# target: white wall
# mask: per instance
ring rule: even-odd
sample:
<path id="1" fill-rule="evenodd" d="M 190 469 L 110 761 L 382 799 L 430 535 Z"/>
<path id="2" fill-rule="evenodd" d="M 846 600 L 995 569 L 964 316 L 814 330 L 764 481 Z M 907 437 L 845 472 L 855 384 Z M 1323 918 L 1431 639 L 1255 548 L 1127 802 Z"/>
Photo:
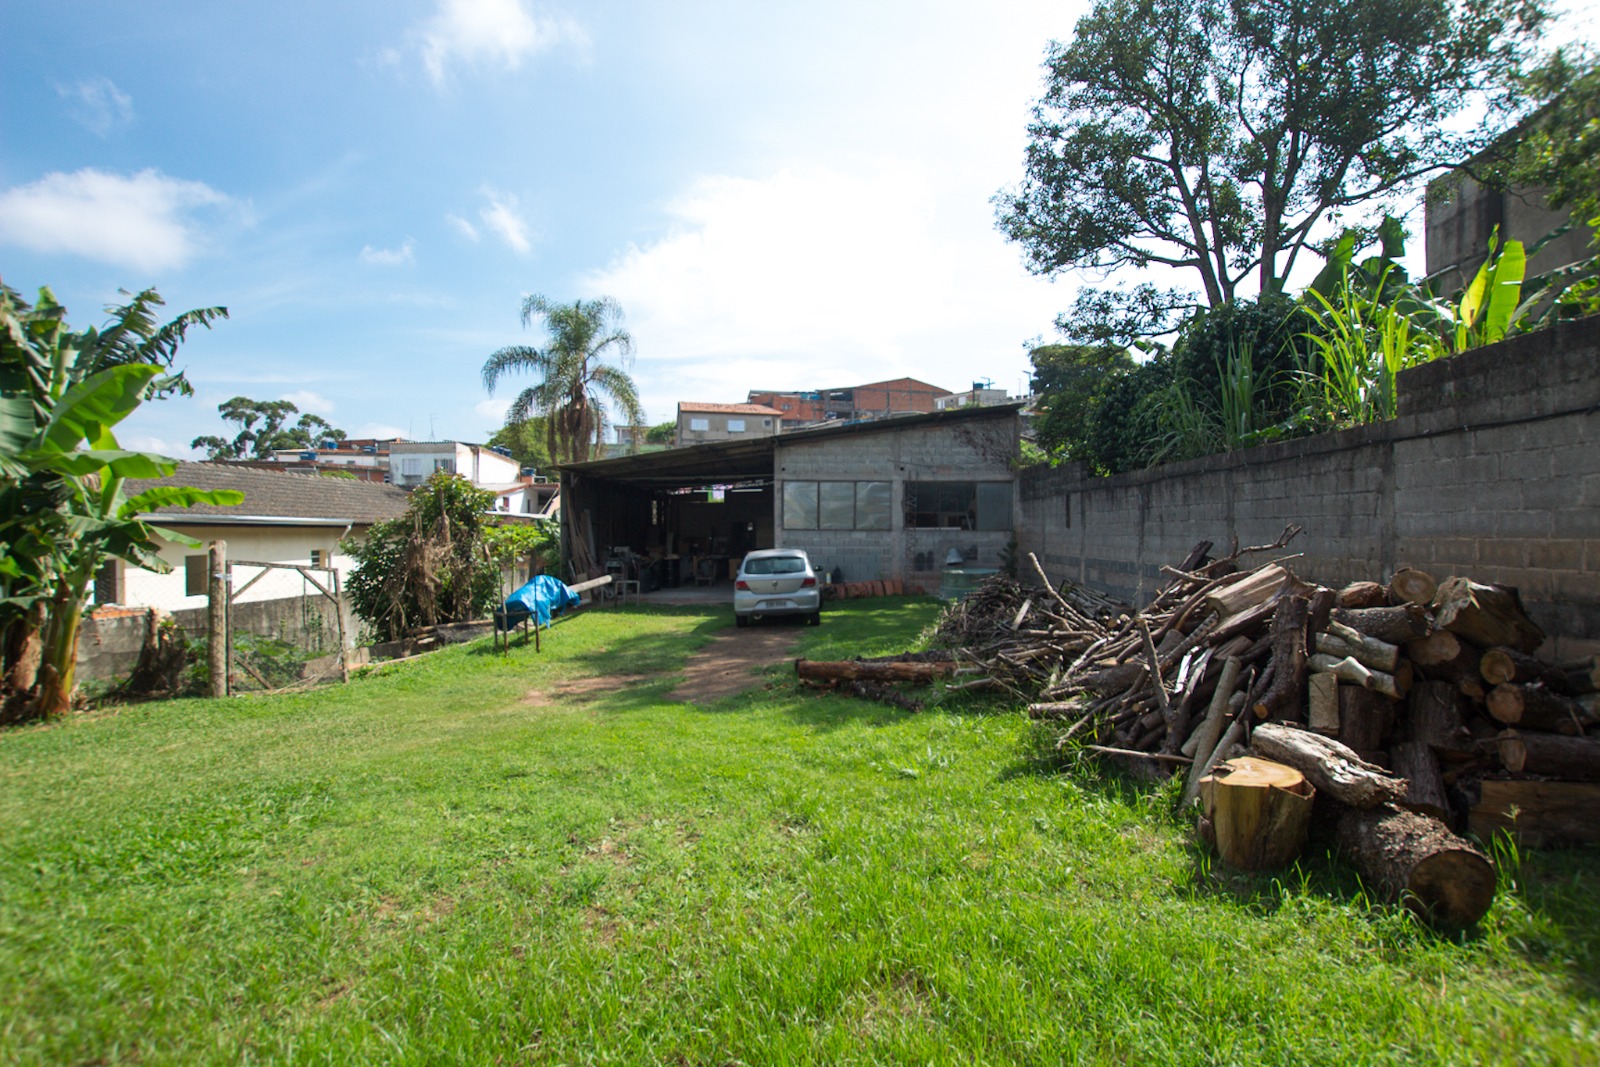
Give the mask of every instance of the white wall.
<path id="1" fill-rule="evenodd" d="M 187 525 L 174 528 L 202 542 L 198 549 L 163 541 L 159 555 L 175 569 L 163 575 L 146 569 L 122 566 L 119 602 L 127 606 L 159 607 L 169 611 L 206 606 L 205 595 L 186 596 L 185 558 L 191 556 L 206 556 L 208 542 L 217 539 L 225 540 L 228 559 L 235 562 L 233 586 L 236 590 L 262 570 L 238 565 L 241 559 L 309 565 L 313 548 L 327 552 L 328 564 L 340 573 L 341 584 L 355 564 L 352 558 L 336 550 L 344 526 L 310 527 L 273 527 L 203 526 Z M 316 590 L 298 572 L 278 570 L 268 574 L 235 600 L 240 603 L 301 596 L 305 591 L 317 596 Z"/>

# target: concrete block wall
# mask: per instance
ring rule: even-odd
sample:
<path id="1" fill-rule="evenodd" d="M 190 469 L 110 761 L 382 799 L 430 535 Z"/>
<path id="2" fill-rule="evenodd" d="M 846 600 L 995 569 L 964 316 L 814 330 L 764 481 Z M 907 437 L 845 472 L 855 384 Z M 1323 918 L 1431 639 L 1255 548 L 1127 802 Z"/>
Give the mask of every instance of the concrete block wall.
<path id="1" fill-rule="evenodd" d="M 776 545 L 803 547 L 819 566 L 838 569 L 845 581 L 897 579 L 935 583 L 945 555 L 951 547 L 978 550 L 975 566 L 998 566 L 1000 552 L 1012 538 L 1012 531 L 976 531 L 905 529 L 905 483 L 915 481 L 1014 481 L 1011 463 L 1017 451 L 1017 421 L 1013 416 L 990 419 L 971 419 L 911 427 L 898 432 L 853 433 L 845 428 L 819 440 L 780 440 L 775 462 L 774 520 Z M 783 485 L 787 480 L 822 481 L 889 481 L 892 485 L 891 530 L 786 530 L 783 525 Z M 915 557 L 921 552 L 936 552 L 935 567 L 927 572 L 914 569 Z M 1019 513 L 1013 493 L 1013 516 Z"/>
<path id="2" fill-rule="evenodd" d="M 1399 384 L 1400 417 L 1394 421 L 1106 478 L 1090 477 L 1080 466 L 1025 471 L 1020 479 L 1019 549 L 1037 552 L 1049 572 L 1142 604 L 1161 583 L 1160 565 L 1177 563 L 1197 542 L 1268 544 L 1292 521 L 1307 528 L 1288 551 L 1302 553 L 1291 565 L 1304 577 L 1335 585 L 1357 579 L 1385 579 L 1401 566 L 1417 566 L 1442 578 L 1455 573 L 1519 588 L 1531 614 L 1556 641 L 1548 650 L 1559 657 L 1600 651 L 1600 318 L 1591 317 L 1403 372 Z"/>

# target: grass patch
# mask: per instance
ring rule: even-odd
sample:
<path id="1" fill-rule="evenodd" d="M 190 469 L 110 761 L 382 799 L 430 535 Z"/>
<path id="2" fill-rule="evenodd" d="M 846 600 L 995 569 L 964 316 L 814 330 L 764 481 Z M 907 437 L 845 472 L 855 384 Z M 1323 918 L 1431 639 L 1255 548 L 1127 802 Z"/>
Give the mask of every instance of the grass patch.
<path id="1" fill-rule="evenodd" d="M 688 657 L 733 621 L 728 611 L 619 609 L 582 614 L 547 633 L 543 652 L 453 648 L 339 688 L 294 695 L 155 703 L 0 735 L 0 1063 L 1175 1063 L 1593 1063 L 1600 1036 L 1600 862 L 1593 853 L 1511 856 L 1504 893 L 1482 929 L 1467 938 L 1440 938 L 1393 909 L 1371 907 L 1345 869 L 1318 855 L 1276 878 L 1235 876 L 1208 862 L 1165 797 L 1083 769 L 1042 775 L 1025 759 L 1026 722 L 1015 713 L 935 710 L 918 715 L 796 687 L 777 663 L 762 687 L 705 709 L 668 700 Z M 933 618 L 932 601 L 891 598 L 830 606 L 823 627 L 802 629 L 800 655 L 822 659 L 902 651 Z M 639 680 L 617 690 L 586 680 L 620 673 Z"/>

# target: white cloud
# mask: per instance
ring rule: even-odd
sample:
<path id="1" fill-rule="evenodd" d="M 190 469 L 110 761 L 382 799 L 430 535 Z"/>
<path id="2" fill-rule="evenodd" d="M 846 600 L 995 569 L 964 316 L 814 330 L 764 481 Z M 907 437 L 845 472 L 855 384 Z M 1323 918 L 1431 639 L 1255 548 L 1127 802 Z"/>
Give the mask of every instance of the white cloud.
<path id="1" fill-rule="evenodd" d="M 408 237 L 400 248 L 394 249 L 375 248 L 369 245 L 363 247 L 359 257 L 366 263 L 384 266 L 394 266 L 407 265 L 414 262 L 414 242 Z"/>
<path id="2" fill-rule="evenodd" d="M 300 390 L 285 394 L 283 398 L 293 403 L 302 412 L 307 412 L 323 416 L 331 415 L 335 408 L 334 403 L 319 393 L 308 390 Z"/>
<path id="3" fill-rule="evenodd" d="M 521 0 L 440 0 L 436 12 L 412 31 L 412 42 L 425 70 L 435 87 L 446 84 L 451 67 L 460 66 L 504 72 L 516 71 L 525 60 L 564 45 L 586 57 L 590 43 L 587 34 L 575 20 L 563 15 L 531 12 Z"/>
<path id="4" fill-rule="evenodd" d="M 0 192 L 0 241 L 50 253 L 68 253 L 149 273 L 181 268 L 202 251 L 206 237 L 194 215 L 202 209 L 232 203 L 228 197 L 203 183 L 173 178 L 151 169 L 127 176 L 86 168 L 73 173 L 53 172 L 34 182 Z"/>
<path id="5" fill-rule="evenodd" d="M 473 410 L 478 417 L 494 427 L 498 427 L 504 424 L 505 416 L 511 401 L 511 396 L 496 398 L 481 401 L 474 405 Z"/>
<path id="6" fill-rule="evenodd" d="M 119 435 L 119 442 L 124 449 L 151 452 L 178 459 L 189 459 L 202 458 L 204 453 L 184 443 L 157 436 L 137 433 Z"/>
<path id="7" fill-rule="evenodd" d="M 532 247 L 528 232 L 528 224 L 518 211 L 518 198 L 511 194 L 500 193 L 486 186 L 482 193 L 489 201 L 488 206 L 479 210 L 479 218 L 488 230 L 498 235 L 508 247 L 520 255 L 528 255 Z"/>
<path id="8" fill-rule="evenodd" d="M 383 439 L 402 438 L 406 436 L 403 430 L 390 424 L 368 422 L 360 425 L 351 433 L 352 437 Z"/>
<path id="9" fill-rule="evenodd" d="M 636 377 L 652 410 L 673 399 L 738 400 L 751 388 L 815 388 L 910 375 L 955 390 L 985 376 L 1014 391 L 1027 364 L 1021 341 L 1048 328 L 1062 294 L 1020 270 L 1015 252 L 995 233 L 987 200 L 904 162 L 872 161 L 844 169 L 792 166 L 763 178 L 705 177 L 667 207 L 676 222 L 672 234 L 650 245 L 631 248 L 608 267 L 583 279 L 586 291 L 613 294 L 627 311 L 641 360 Z"/>
<path id="10" fill-rule="evenodd" d="M 71 117 L 93 133 L 103 138 L 117 130 L 131 125 L 135 116 L 131 97 L 120 89 L 108 78 L 97 77 L 84 80 L 72 85 L 57 85 L 57 92 L 68 104 L 68 110 Z"/>
<path id="11" fill-rule="evenodd" d="M 445 218 L 462 236 L 475 243 L 480 241 L 481 237 L 476 227 L 466 219 L 452 213 L 446 213 Z"/>

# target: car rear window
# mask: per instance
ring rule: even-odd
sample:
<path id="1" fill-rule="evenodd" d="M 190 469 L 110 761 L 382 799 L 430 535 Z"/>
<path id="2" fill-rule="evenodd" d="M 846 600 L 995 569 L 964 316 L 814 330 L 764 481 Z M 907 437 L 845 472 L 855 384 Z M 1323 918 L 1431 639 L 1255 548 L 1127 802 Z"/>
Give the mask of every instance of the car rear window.
<path id="1" fill-rule="evenodd" d="M 744 572 L 748 575 L 775 575 L 803 573 L 806 569 L 806 560 L 799 557 L 769 557 L 747 560 L 744 565 Z"/>

